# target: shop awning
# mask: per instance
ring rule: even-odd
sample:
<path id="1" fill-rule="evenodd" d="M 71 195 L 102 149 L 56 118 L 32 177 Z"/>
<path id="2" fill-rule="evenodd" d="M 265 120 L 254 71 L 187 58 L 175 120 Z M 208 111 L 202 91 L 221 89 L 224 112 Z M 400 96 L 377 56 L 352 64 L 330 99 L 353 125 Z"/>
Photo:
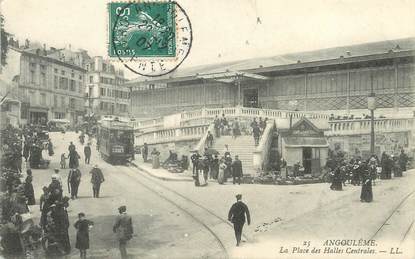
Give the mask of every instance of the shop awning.
<path id="1" fill-rule="evenodd" d="M 303 137 L 300 136 L 296 137 L 283 137 L 283 141 L 285 142 L 286 147 L 328 147 L 329 145 L 326 138 L 322 137 Z"/>

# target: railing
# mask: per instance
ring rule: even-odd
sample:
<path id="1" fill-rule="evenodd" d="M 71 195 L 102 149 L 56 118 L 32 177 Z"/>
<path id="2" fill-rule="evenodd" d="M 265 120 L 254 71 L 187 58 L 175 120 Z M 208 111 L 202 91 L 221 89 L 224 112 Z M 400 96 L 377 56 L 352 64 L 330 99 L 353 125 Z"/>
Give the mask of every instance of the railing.
<path id="1" fill-rule="evenodd" d="M 355 119 L 353 120 L 341 120 L 329 121 L 330 130 L 325 131 L 325 135 L 327 136 L 350 135 L 369 134 L 371 129 L 371 119 Z M 415 126 L 414 118 L 402 118 L 398 119 L 384 118 L 374 119 L 374 126 L 375 132 L 398 132 L 414 130 Z"/>
<path id="2" fill-rule="evenodd" d="M 209 130 L 213 135 L 214 127 L 214 123 L 210 124 L 208 128 L 200 139 L 196 146 L 195 146 L 194 150 L 196 150 L 201 154 L 202 154 L 204 149 L 207 137 Z"/>
<path id="3" fill-rule="evenodd" d="M 272 138 L 275 127 L 275 121 L 269 121 L 261 137 L 260 141 L 258 145 L 253 153 L 253 164 L 255 171 L 256 169 L 257 175 L 264 167 L 264 165 L 268 164 L 269 158 L 270 147 L 272 142 Z"/>
<path id="4" fill-rule="evenodd" d="M 173 142 L 191 140 L 200 139 L 203 134 L 207 132 L 209 126 L 207 123 L 202 125 L 195 125 L 177 128 L 155 130 L 142 133 L 137 133 L 135 136 L 135 145 L 141 146 L 145 143 L 150 144 L 155 144 Z"/>
<path id="5" fill-rule="evenodd" d="M 180 113 L 181 123 L 182 126 L 188 125 L 190 121 L 193 123 L 209 123 L 216 116 L 220 117 L 223 113 L 227 117 L 242 117 L 249 118 L 260 117 L 272 119 L 287 119 L 291 117 L 294 119 L 298 119 L 304 117 L 311 119 L 317 119 L 328 120 L 329 116 L 328 114 L 322 113 L 299 111 L 279 110 L 251 108 L 237 106 L 239 107 L 217 108 L 208 108 L 191 111 L 187 111 Z M 134 129 L 145 131 L 150 131 L 163 128 L 164 118 L 160 117 L 158 118 L 150 119 L 139 121 L 134 123 Z"/>
<path id="6" fill-rule="evenodd" d="M 213 118 L 216 116 L 220 117 L 223 113 L 227 117 L 267 117 L 271 119 L 278 118 L 282 118 L 286 119 L 291 117 L 294 118 L 300 118 L 304 117 L 312 119 L 329 119 L 329 114 L 313 112 L 297 111 L 279 110 L 252 108 L 243 107 L 239 106 L 240 107 L 218 108 L 208 108 L 200 110 L 185 112 L 181 114 L 182 121 L 198 119 L 199 118 Z"/>
<path id="7" fill-rule="evenodd" d="M 161 117 L 159 118 L 155 118 L 139 121 L 137 121 L 133 122 L 133 125 L 134 129 L 145 130 L 154 130 L 159 128 L 163 126 L 163 118 Z"/>

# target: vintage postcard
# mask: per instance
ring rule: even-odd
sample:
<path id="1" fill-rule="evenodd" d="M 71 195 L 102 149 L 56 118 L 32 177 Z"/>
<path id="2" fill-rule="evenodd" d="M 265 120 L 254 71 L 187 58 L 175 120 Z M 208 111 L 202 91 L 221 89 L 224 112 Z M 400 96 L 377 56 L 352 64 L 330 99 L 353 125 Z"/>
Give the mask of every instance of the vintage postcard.
<path id="1" fill-rule="evenodd" d="M 0 258 L 134 258 L 349 259 L 415 259 L 415 1 L 411 0 L 199 0 L 0 0 Z"/>

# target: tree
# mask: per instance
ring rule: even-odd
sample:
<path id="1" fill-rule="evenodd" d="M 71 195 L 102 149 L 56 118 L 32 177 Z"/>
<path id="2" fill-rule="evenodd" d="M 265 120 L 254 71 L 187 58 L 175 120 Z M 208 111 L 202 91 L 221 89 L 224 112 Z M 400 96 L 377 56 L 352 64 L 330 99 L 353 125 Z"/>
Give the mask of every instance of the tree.
<path id="1" fill-rule="evenodd" d="M 8 38 L 10 34 L 5 31 L 4 28 L 4 19 L 3 15 L 0 15 L 0 38 L 1 42 L 0 46 L 1 54 L 1 66 L 5 66 L 7 64 L 6 57 L 7 59 L 8 45 Z"/>

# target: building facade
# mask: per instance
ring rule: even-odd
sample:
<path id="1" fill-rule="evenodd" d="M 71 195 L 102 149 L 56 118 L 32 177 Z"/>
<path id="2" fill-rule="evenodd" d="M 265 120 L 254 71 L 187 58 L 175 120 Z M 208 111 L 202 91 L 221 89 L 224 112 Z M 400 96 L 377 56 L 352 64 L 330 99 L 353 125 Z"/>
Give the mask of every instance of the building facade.
<path id="1" fill-rule="evenodd" d="M 204 66 L 180 70 L 167 76 L 155 79 L 130 81 L 127 85 L 133 88 L 132 97 L 133 111 L 135 115 L 157 114 L 161 115 L 177 111 L 197 109 L 203 107 L 224 107 L 240 105 L 247 107 L 253 107 L 292 110 L 323 111 L 338 113 L 347 113 L 367 108 L 367 95 L 373 91 L 376 95 L 377 108 L 395 111 L 405 109 L 410 110 L 415 107 L 415 83 L 414 70 L 415 38 L 403 39 L 371 43 L 307 52 L 283 55 L 274 57 L 233 62 L 208 66 Z"/>
<path id="2" fill-rule="evenodd" d="M 81 50 L 77 51 L 73 51 L 69 49 L 60 49 L 32 46 L 27 40 L 24 46 L 20 46 L 11 40 L 10 51 L 14 60 L 19 60 L 18 69 L 18 73 L 12 80 L 18 84 L 19 92 L 19 98 L 22 102 L 21 113 L 21 118 L 29 123 L 34 124 L 45 123 L 51 119 L 68 119 L 73 126 L 80 122 L 85 112 L 85 80 L 86 70 L 83 68 L 88 57 L 86 51 Z"/>
<path id="3" fill-rule="evenodd" d="M 122 70 L 116 70 L 112 64 L 107 60 L 105 60 L 101 57 L 93 57 L 86 66 L 87 72 L 87 86 L 85 90 L 86 96 L 86 104 L 89 114 L 94 114 L 99 116 L 106 115 L 116 115 L 125 116 L 130 114 L 130 88 L 125 85 L 126 79 L 124 78 L 124 74 Z"/>

